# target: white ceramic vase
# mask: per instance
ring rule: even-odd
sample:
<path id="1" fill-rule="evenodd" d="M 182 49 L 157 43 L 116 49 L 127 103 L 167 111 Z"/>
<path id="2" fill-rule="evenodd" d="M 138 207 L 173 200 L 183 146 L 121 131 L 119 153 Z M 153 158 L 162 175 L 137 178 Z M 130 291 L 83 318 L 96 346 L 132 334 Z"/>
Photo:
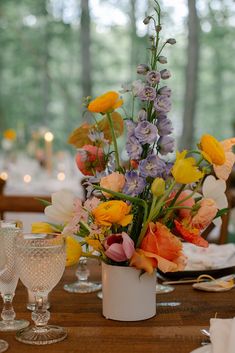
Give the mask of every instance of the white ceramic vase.
<path id="1" fill-rule="evenodd" d="M 132 267 L 114 266 L 102 263 L 102 282 L 103 304 L 103 314 L 105 318 L 122 321 L 136 321 L 148 319 L 156 315 L 156 275 L 155 271 L 152 275 L 145 273 L 141 275 L 141 271 Z"/>

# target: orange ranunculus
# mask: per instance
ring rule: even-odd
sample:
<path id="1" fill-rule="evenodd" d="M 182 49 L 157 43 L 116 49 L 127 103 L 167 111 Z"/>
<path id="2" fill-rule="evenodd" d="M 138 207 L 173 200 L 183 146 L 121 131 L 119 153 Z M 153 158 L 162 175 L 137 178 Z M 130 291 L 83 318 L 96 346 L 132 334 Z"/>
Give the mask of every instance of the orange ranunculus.
<path id="1" fill-rule="evenodd" d="M 122 226 L 125 226 L 131 223 L 133 216 L 134 215 L 130 214 L 131 206 L 127 205 L 124 201 L 114 200 L 113 200 L 111 201 L 104 202 L 98 205 L 92 212 L 93 215 L 95 219 L 96 223 L 105 226 L 110 226 L 113 224 L 118 224 Z"/>
<path id="2" fill-rule="evenodd" d="M 94 172 L 100 172 L 104 170 L 105 168 L 105 161 L 104 154 L 102 148 L 100 148 L 96 146 L 88 145 L 84 145 L 78 152 L 76 156 L 76 162 L 79 169 L 84 175 L 94 175 Z"/>
<path id="3" fill-rule="evenodd" d="M 181 223 L 176 220 L 174 221 L 176 229 L 183 239 L 198 246 L 204 247 L 208 247 L 208 243 L 205 239 L 200 236 L 200 230 L 196 228 L 194 228 L 189 224 L 187 224 L 182 221 Z"/>
<path id="4" fill-rule="evenodd" d="M 125 183 L 125 179 L 124 175 L 119 173 L 120 172 L 113 172 L 111 174 L 101 178 L 100 182 L 100 186 L 104 188 L 108 189 L 112 191 L 118 192 L 122 191 L 123 188 Z M 102 192 L 107 198 L 112 196 L 113 195 L 106 192 Z"/>
<path id="5" fill-rule="evenodd" d="M 213 199 L 205 198 L 200 203 L 200 207 L 198 211 L 194 217 L 192 219 L 190 223 L 191 223 L 192 227 L 202 230 L 206 228 L 212 221 L 216 215 L 218 210 L 217 204 L 216 203 Z"/>
<path id="6" fill-rule="evenodd" d="M 118 93 L 114 91 L 110 91 L 98 97 L 92 101 L 90 103 L 88 106 L 88 110 L 92 112 L 101 113 L 108 113 L 113 111 L 119 107 L 123 104 L 123 100 L 121 99 L 120 98 Z"/>
<path id="7" fill-rule="evenodd" d="M 158 222 L 156 224 L 152 223 L 149 224 L 149 228 L 141 244 L 140 249 L 144 251 L 140 254 L 146 257 L 152 263 L 152 267 L 158 267 L 161 271 L 165 272 L 182 270 L 185 267 L 186 259 L 182 252 L 182 244 L 180 240 L 174 235 L 170 231 L 166 226 Z"/>

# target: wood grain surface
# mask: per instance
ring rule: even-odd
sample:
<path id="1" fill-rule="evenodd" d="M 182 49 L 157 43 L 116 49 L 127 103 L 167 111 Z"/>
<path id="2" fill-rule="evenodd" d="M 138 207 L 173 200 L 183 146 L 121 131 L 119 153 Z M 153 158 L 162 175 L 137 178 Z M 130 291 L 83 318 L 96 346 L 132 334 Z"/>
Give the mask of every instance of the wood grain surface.
<path id="1" fill-rule="evenodd" d="M 177 285 L 172 293 L 157 295 L 157 316 L 151 319 L 138 322 L 120 322 L 105 319 L 102 315 L 102 301 L 96 297 L 96 293 L 86 294 L 73 294 L 63 291 L 63 285 L 74 280 L 75 268 L 70 268 L 65 271 L 63 278 L 50 295 L 51 309 L 51 323 L 63 326 L 67 329 L 68 335 L 67 339 L 59 343 L 43 346 L 32 346 L 17 342 L 14 337 L 14 333 L 0 333 L 0 338 L 7 340 L 10 346 L 8 353 L 83 353 L 189 353 L 194 349 L 200 346 L 203 337 L 200 333 L 200 329 L 209 326 L 209 319 L 217 314 L 218 318 L 230 318 L 235 316 L 235 290 L 219 293 L 208 293 L 194 290 L 191 285 Z M 24 318 L 30 320 L 30 312 L 26 310 L 27 291 L 19 282 L 14 300 L 14 307 L 18 318 Z M 89 266 L 91 270 L 91 279 L 100 280 L 100 267 L 96 262 L 92 262 Z"/>

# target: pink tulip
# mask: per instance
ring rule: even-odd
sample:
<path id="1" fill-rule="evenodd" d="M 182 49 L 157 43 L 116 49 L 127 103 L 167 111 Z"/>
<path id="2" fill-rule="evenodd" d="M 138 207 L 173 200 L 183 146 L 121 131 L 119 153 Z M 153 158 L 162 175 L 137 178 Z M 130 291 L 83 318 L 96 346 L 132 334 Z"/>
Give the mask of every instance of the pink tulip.
<path id="1" fill-rule="evenodd" d="M 122 234 L 114 234 L 107 237 L 104 244 L 106 250 L 105 253 L 107 257 L 117 262 L 121 262 L 129 260 L 132 256 L 135 250 L 134 243 L 132 239 L 124 232 L 120 233 Z"/>

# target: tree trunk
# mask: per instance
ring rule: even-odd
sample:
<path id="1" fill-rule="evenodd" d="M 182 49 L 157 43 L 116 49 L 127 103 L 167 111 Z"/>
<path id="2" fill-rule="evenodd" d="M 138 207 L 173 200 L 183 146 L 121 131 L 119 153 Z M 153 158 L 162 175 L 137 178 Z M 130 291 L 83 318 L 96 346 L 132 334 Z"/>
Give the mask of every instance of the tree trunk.
<path id="1" fill-rule="evenodd" d="M 138 64 L 137 60 L 138 60 L 137 56 L 138 58 L 137 44 L 137 36 L 136 17 L 136 0 L 130 0 L 130 38 L 131 42 L 130 49 L 130 80 L 134 80 L 133 79 L 136 75 L 135 68 L 136 70 L 136 65 Z"/>
<path id="2" fill-rule="evenodd" d="M 92 95 L 92 91 L 91 68 L 91 63 L 90 48 L 91 44 L 90 25 L 89 0 L 81 0 L 81 19 L 80 23 L 81 43 L 81 63 L 82 63 L 81 67 L 82 95 L 84 97 L 90 96 Z"/>
<path id="3" fill-rule="evenodd" d="M 182 135 L 180 143 L 180 149 L 185 148 L 189 149 L 193 146 L 194 138 L 194 127 L 197 98 L 198 69 L 199 59 L 199 35 L 200 27 L 199 20 L 196 7 L 196 0 L 188 0 L 188 42 L 187 55 L 186 80 L 184 102 L 183 129 Z"/>
<path id="4" fill-rule="evenodd" d="M 45 125 L 47 125 L 49 120 L 49 112 L 50 90 L 50 84 L 49 63 L 49 56 L 50 36 L 50 32 L 48 17 L 48 13 L 46 8 L 47 4 L 47 1 L 45 0 L 43 10 L 42 8 L 42 13 L 44 17 L 45 24 L 44 31 L 44 36 L 42 46 L 43 44 L 42 63 L 42 71 L 43 69 L 42 78 L 42 109 L 43 117 L 42 119 Z"/>

